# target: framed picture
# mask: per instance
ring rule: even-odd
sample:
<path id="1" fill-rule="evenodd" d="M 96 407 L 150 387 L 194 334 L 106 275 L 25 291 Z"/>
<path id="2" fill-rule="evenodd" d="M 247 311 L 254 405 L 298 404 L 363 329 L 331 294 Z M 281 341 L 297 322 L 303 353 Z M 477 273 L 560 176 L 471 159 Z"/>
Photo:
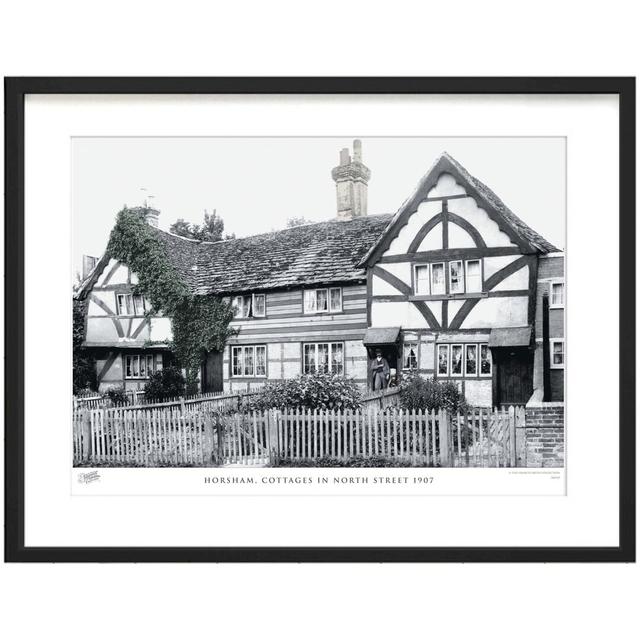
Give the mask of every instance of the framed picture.
<path id="1" fill-rule="evenodd" d="M 6 557 L 8 561 L 422 562 L 634 561 L 635 557 L 635 81 L 630 78 L 9 78 L 5 80 L 6 176 Z"/>

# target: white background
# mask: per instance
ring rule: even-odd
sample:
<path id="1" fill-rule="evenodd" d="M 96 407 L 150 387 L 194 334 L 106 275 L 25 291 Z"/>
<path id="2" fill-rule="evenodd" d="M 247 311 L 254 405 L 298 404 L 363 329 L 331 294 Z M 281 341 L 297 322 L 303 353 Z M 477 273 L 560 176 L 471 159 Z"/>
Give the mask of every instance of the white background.
<path id="1" fill-rule="evenodd" d="M 527 8 L 506 2 L 414 3 L 325 3 L 315 6 L 298 3 L 224 3 L 224 10 L 207 3 L 184 2 L 176 4 L 113 2 L 104 8 L 77 2 L 38 3 L 23 2 L 2 13 L 1 58 L 4 75 L 242 75 L 572 75 L 634 75 L 638 73 L 637 41 L 631 3 L 619 2 L 574 4 L 541 1 Z M 633 636 L 637 631 L 638 566 L 577 565 L 335 566 L 2 566 L 2 621 L 12 637 L 122 638 L 224 635 L 228 637 L 422 637 L 455 638 L 471 625 L 475 637 L 509 638 Z"/>

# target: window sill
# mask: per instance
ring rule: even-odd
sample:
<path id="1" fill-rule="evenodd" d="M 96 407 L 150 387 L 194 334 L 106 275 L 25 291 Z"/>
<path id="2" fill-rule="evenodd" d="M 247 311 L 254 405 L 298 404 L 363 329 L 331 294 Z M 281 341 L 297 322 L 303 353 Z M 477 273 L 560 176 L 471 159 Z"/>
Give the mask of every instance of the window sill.
<path id="1" fill-rule="evenodd" d="M 409 295 L 409 301 L 425 301 L 448 300 L 456 300 L 475 299 L 488 298 L 488 292 L 469 292 L 471 293 L 451 294 L 439 294 L 435 295 L 413 294 Z"/>

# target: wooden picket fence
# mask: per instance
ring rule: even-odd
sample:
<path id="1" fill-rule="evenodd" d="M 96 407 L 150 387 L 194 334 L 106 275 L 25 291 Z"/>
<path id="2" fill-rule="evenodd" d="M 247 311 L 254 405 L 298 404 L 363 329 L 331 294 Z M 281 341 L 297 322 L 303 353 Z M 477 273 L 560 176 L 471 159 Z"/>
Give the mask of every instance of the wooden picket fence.
<path id="1" fill-rule="evenodd" d="M 499 467 L 516 466 L 516 428 L 524 426 L 524 407 L 500 410 L 473 409 L 463 414 L 452 414 L 445 411 L 405 411 L 395 408 L 365 411 L 274 411 L 224 414 L 215 411 L 171 406 L 142 409 L 85 409 L 74 412 L 73 445 L 75 465 L 100 466 L 178 466 L 275 465 L 282 461 L 312 461 L 322 457 L 343 460 L 358 457 L 400 459 L 414 466 L 469 467 Z"/>

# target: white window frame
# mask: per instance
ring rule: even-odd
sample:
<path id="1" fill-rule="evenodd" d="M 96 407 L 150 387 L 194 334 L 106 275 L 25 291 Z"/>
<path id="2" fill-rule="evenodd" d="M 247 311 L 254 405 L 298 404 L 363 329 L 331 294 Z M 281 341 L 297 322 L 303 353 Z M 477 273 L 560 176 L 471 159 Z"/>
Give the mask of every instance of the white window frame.
<path id="1" fill-rule="evenodd" d="M 230 374 L 232 378 L 266 378 L 268 373 L 267 353 L 268 355 L 267 344 L 258 344 L 254 345 L 230 345 Z M 264 349 L 265 357 L 265 374 L 256 374 L 257 364 L 257 350 L 261 348 Z M 245 361 L 244 353 L 247 349 L 252 351 L 253 372 L 249 374 L 244 373 L 245 367 L 244 365 Z M 242 374 L 236 374 L 234 370 L 234 355 L 237 350 L 242 350 Z"/>
<path id="2" fill-rule="evenodd" d="M 241 314 L 244 312 L 244 302 L 246 298 L 251 298 L 250 309 L 249 315 L 237 315 L 234 310 L 234 320 L 239 320 L 255 318 L 262 318 L 266 317 L 266 294 L 245 294 L 241 295 L 233 296 L 232 301 L 232 305 L 235 309 L 239 309 Z M 257 297 L 264 297 L 264 313 L 259 315 L 255 313 L 256 306 L 255 303 Z M 237 303 L 240 299 L 240 304 Z"/>
<path id="3" fill-rule="evenodd" d="M 464 377 L 465 365 L 465 343 L 451 343 L 449 351 L 449 373 L 448 377 L 460 378 Z M 460 373 L 453 373 L 453 353 L 454 347 L 458 347 L 460 345 L 462 354 L 461 361 L 461 369 Z"/>
<path id="4" fill-rule="evenodd" d="M 564 338 L 549 338 L 550 348 L 550 355 L 549 359 L 550 365 L 550 369 L 564 369 L 566 361 L 565 340 Z M 554 350 L 553 352 L 554 343 L 560 343 L 563 345 L 562 350 L 563 360 L 561 364 L 554 364 Z"/>
<path id="5" fill-rule="evenodd" d="M 478 377 L 483 378 L 488 378 L 492 377 L 493 372 L 493 368 L 492 353 L 487 343 L 478 343 Z M 488 355 L 489 367 L 489 373 L 482 373 L 482 366 L 481 368 L 482 360 L 482 347 L 486 347 Z"/>
<path id="6" fill-rule="evenodd" d="M 465 293 L 478 293 L 482 292 L 484 283 L 483 278 L 483 261 L 480 257 L 480 259 L 470 259 L 465 261 L 465 266 L 464 283 Z M 480 272 L 479 277 L 479 289 L 473 291 L 469 289 L 468 282 L 468 266 L 470 262 L 475 262 L 479 263 Z"/>
<path id="7" fill-rule="evenodd" d="M 446 295 L 447 283 L 447 262 L 435 262 L 430 264 L 430 285 L 431 295 Z M 443 290 L 440 292 L 434 292 L 433 271 L 434 267 L 441 265 L 443 269 L 443 279 L 442 283 L 443 285 Z"/>
<path id="8" fill-rule="evenodd" d="M 319 287 L 321 288 L 307 289 L 303 290 L 303 314 L 306 315 L 320 314 L 341 313 L 343 310 L 343 292 L 342 287 Z M 327 310 L 318 310 L 317 305 L 319 291 L 325 291 L 327 298 Z M 313 293 L 315 297 L 315 306 L 314 310 L 307 310 L 305 302 L 305 298 L 309 293 Z M 340 303 L 339 308 L 332 307 L 331 291 L 339 290 L 340 294 Z"/>
<path id="9" fill-rule="evenodd" d="M 414 264 L 414 294 L 419 295 L 430 295 L 431 291 L 431 268 L 429 263 L 425 264 Z M 427 291 L 418 291 L 418 279 L 417 270 L 420 268 L 426 269 L 427 275 L 426 279 Z"/>
<path id="10" fill-rule="evenodd" d="M 419 342 L 409 340 L 411 341 L 403 342 L 402 361 L 402 371 L 417 371 L 419 368 Z M 408 367 L 405 365 L 406 357 L 405 352 L 406 348 L 411 346 L 415 346 L 415 351 L 416 363 L 415 368 Z"/>
<path id="11" fill-rule="evenodd" d="M 345 376 L 345 347 L 343 341 L 326 342 L 302 342 L 302 365 L 301 367 L 303 375 L 309 375 L 317 371 L 318 357 L 318 349 L 319 345 L 328 345 L 328 366 L 329 368 L 328 373 L 333 373 L 333 364 L 332 353 L 334 345 L 341 345 L 342 361 L 342 372 L 337 375 Z M 305 371 L 305 360 L 304 362 L 305 348 L 313 345 L 315 354 L 314 356 L 315 370 L 313 371 Z"/>
<path id="12" fill-rule="evenodd" d="M 463 260 L 452 260 L 447 263 L 447 267 L 449 282 L 449 293 L 455 295 L 464 294 L 466 290 L 466 279 L 465 264 Z M 454 292 L 452 286 L 451 264 L 460 264 L 460 274 L 459 281 L 461 285 L 462 290 Z"/>
<path id="13" fill-rule="evenodd" d="M 464 355 L 463 372 L 465 378 L 473 378 L 478 377 L 480 361 L 480 351 L 479 344 L 475 343 L 464 343 Z M 475 374 L 467 372 L 467 355 L 469 347 L 476 347 L 476 370 Z"/>
<path id="14" fill-rule="evenodd" d="M 156 372 L 156 360 L 154 354 L 123 354 L 123 375 L 125 380 L 145 380 L 149 378 L 151 373 Z M 128 368 L 128 359 L 134 359 L 134 358 L 138 360 L 138 375 L 127 375 Z M 143 357 L 145 360 L 145 375 L 141 375 L 140 361 Z M 149 368 L 149 362 L 151 362 L 151 371 Z M 132 371 L 133 367 L 131 367 Z"/>
<path id="15" fill-rule="evenodd" d="M 145 297 L 139 294 L 115 292 L 116 308 L 116 315 L 120 316 L 137 317 L 144 317 L 147 307 Z M 142 314 L 137 314 L 135 308 L 134 298 L 140 298 L 142 302 Z M 123 313 L 123 307 L 120 298 L 124 298 L 124 304 L 125 310 Z"/>
<path id="16" fill-rule="evenodd" d="M 436 377 L 449 377 L 450 369 L 450 344 L 446 343 L 441 344 L 436 344 Z M 447 371 L 444 373 L 440 373 L 439 368 L 440 361 L 439 356 L 439 352 L 441 348 L 446 348 L 446 361 Z"/>
<path id="17" fill-rule="evenodd" d="M 549 284 L 549 309 L 564 309 L 565 305 L 565 299 L 566 289 L 564 279 L 557 279 L 555 280 L 551 280 Z M 553 304 L 553 285 L 562 285 L 562 303 L 558 304 Z"/>

